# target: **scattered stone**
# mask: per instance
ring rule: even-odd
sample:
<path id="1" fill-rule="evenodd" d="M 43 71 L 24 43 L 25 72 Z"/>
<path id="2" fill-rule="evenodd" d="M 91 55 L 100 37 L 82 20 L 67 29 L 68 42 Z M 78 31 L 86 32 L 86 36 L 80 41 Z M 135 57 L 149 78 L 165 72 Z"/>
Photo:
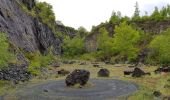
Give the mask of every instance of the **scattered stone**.
<path id="1" fill-rule="evenodd" d="M 65 81 L 67 86 L 73 86 L 77 84 L 79 84 L 83 86 L 84 85 L 88 82 L 90 76 L 90 72 L 86 70 L 78 69 L 75 70 L 66 77 Z"/>
<path id="2" fill-rule="evenodd" d="M 11 81 L 15 84 L 16 84 L 20 81 L 24 82 L 27 81 L 32 78 L 32 77 L 31 73 L 27 71 L 27 67 L 26 66 L 22 66 L 10 65 L 8 68 L 0 70 L 0 80 L 4 80 Z"/>
<path id="3" fill-rule="evenodd" d="M 161 92 L 159 91 L 154 91 L 153 94 L 155 97 L 160 97 L 161 96 Z"/>
<path id="4" fill-rule="evenodd" d="M 124 71 L 124 76 L 126 75 L 130 75 L 134 72 L 132 71 Z"/>
<path id="5" fill-rule="evenodd" d="M 61 75 L 65 76 L 66 75 L 70 73 L 70 72 L 64 69 L 62 69 L 58 71 L 58 74 Z"/>
<path id="6" fill-rule="evenodd" d="M 130 68 L 134 68 L 136 66 L 132 65 L 127 66 Z"/>
<path id="7" fill-rule="evenodd" d="M 94 64 L 93 67 L 99 67 L 101 65 L 97 64 Z"/>
<path id="8" fill-rule="evenodd" d="M 72 64 L 76 63 L 76 61 L 63 61 L 64 64 Z"/>
<path id="9" fill-rule="evenodd" d="M 149 72 L 147 72 L 144 74 L 150 76 L 152 74 Z"/>
<path id="10" fill-rule="evenodd" d="M 170 72 L 170 67 L 160 67 L 154 71 L 156 75 L 157 74 L 158 74 L 162 72 L 166 73 Z"/>
<path id="11" fill-rule="evenodd" d="M 140 77 L 146 74 L 145 73 L 145 72 L 139 68 L 136 67 L 133 72 L 132 75 L 132 77 Z"/>
<path id="12" fill-rule="evenodd" d="M 97 62 L 91 62 L 91 64 L 96 65 L 100 63 Z"/>
<path id="13" fill-rule="evenodd" d="M 105 61 L 105 64 L 111 64 L 111 62 L 109 61 Z"/>
<path id="14" fill-rule="evenodd" d="M 51 66 L 56 68 L 60 67 L 60 64 L 57 62 L 54 63 L 53 62 Z"/>
<path id="15" fill-rule="evenodd" d="M 86 65 L 86 62 L 82 62 L 78 65 Z"/>
<path id="16" fill-rule="evenodd" d="M 110 73 L 108 69 L 100 69 L 99 73 L 98 71 L 98 76 L 101 77 L 109 77 Z"/>
<path id="17" fill-rule="evenodd" d="M 45 92 L 48 92 L 48 90 L 46 89 L 42 90 Z"/>

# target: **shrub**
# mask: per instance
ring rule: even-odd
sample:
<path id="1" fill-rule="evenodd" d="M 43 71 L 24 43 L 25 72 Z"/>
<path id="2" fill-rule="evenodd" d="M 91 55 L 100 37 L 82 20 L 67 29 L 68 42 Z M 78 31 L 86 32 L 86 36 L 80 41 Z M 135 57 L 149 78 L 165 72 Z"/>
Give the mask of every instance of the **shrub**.
<path id="1" fill-rule="evenodd" d="M 0 68 L 3 68 L 8 66 L 8 62 L 14 59 L 15 57 L 15 55 L 9 51 L 9 42 L 5 34 L 4 33 L 0 33 Z"/>
<path id="2" fill-rule="evenodd" d="M 29 71 L 34 75 L 39 75 L 41 73 L 40 70 L 42 67 L 47 67 L 52 63 L 55 61 L 57 61 L 57 57 L 53 56 L 55 55 L 49 54 L 44 56 L 39 53 L 40 52 L 37 52 L 33 53 L 27 53 L 25 54 L 28 59 L 29 59 L 30 63 L 28 71 Z"/>
<path id="3" fill-rule="evenodd" d="M 113 53 L 112 46 L 113 48 L 113 42 L 114 42 L 112 37 L 109 36 L 109 34 L 105 28 L 100 28 L 99 33 L 100 31 L 100 35 L 98 37 L 98 42 L 97 40 L 98 44 L 98 47 L 99 51 L 97 52 L 97 56 L 100 58 L 107 59 L 105 58 L 110 58 L 110 57 Z"/>
<path id="4" fill-rule="evenodd" d="M 135 30 L 131 25 L 127 25 L 126 22 L 124 22 L 119 25 L 121 26 L 116 26 L 115 29 L 114 41 L 113 50 L 114 53 L 120 55 L 123 61 L 127 60 L 130 61 L 135 60 L 137 57 L 139 50 L 136 46 L 140 39 L 140 35 L 139 31 Z"/>
<path id="5" fill-rule="evenodd" d="M 169 53 L 170 49 L 170 28 L 168 29 L 160 35 L 156 36 L 151 42 L 149 46 L 149 47 L 151 51 L 149 56 L 151 60 L 152 59 L 159 62 L 161 64 L 170 64 L 170 51 Z"/>
<path id="6" fill-rule="evenodd" d="M 71 39 L 70 37 L 66 37 L 63 42 L 62 49 L 64 53 L 64 56 L 67 57 L 71 57 L 78 56 L 82 55 L 85 51 L 84 43 L 84 39 L 80 38 L 80 36 L 76 36 L 78 37 L 75 37 Z"/>

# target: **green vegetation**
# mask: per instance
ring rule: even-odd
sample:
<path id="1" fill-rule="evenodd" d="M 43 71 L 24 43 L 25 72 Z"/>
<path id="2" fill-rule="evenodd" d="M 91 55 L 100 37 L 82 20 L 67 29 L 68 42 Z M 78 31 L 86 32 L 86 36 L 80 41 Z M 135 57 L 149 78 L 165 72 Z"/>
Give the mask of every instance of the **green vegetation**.
<path id="1" fill-rule="evenodd" d="M 6 36 L 6 34 L 2 33 L 0 33 L 0 69 L 8 66 L 8 62 L 10 62 L 10 61 L 15 59 L 15 55 L 9 51 L 9 42 Z"/>
<path id="2" fill-rule="evenodd" d="M 58 61 L 57 57 L 51 54 L 46 55 L 42 55 L 38 52 L 33 53 L 31 52 L 32 53 L 27 53 L 25 54 L 26 58 L 30 61 L 29 69 L 28 69 L 32 74 L 36 76 L 41 74 L 40 70 L 44 67 L 44 68 L 48 68 L 50 64 L 55 62 Z"/>
<path id="3" fill-rule="evenodd" d="M 136 2 L 135 6 L 135 10 L 134 14 L 132 18 L 132 20 L 136 20 L 140 19 L 140 14 L 138 2 Z"/>
<path id="4" fill-rule="evenodd" d="M 170 49 L 170 29 L 167 29 L 165 32 L 161 33 L 161 35 L 156 36 L 152 41 L 150 44 L 150 47 L 152 51 L 150 55 L 150 59 L 157 61 L 161 64 L 170 64 L 170 51 L 169 53 Z"/>
<path id="5" fill-rule="evenodd" d="M 112 46 L 113 48 L 113 38 L 109 36 L 109 34 L 105 28 L 102 28 L 99 30 L 100 34 L 98 37 L 98 47 L 99 51 L 97 53 L 98 58 L 106 59 L 110 57 L 113 53 Z"/>
<path id="6" fill-rule="evenodd" d="M 42 22 L 46 24 L 51 28 L 53 28 L 55 23 L 55 15 L 52 9 L 52 6 L 49 4 L 45 2 L 37 2 L 36 5 L 36 7 L 34 8 L 36 12 L 38 17 L 42 20 Z"/>
<path id="7" fill-rule="evenodd" d="M 70 58 L 68 57 L 73 57 L 82 55 L 85 51 L 84 40 L 83 38 L 80 38 L 80 36 L 77 36 L 73 38 L 71 38 L 67 36 L 67 38 L 66 36 L 63 42 L 62 48 L 63 50 L 64 56 Z"/>
<path id="8" fill-rule="evenodd" d="M 125 23 L 120 24 L 120 26 L 116 26 L 115 30 L 114 41 L 114 47 L 113 45 L 114 52 L 120 56 L 120 60 L 121 58 L 124 61 L 128 61 L 126 60 L 130 61 L 135 60 L 137 57 L 139 50 L 137 47 L 137 43 L 139 42 L 140 38 L 140 36 L 139 31 L 135 30 L 132 26 L 128 25 L 124 22 Z"/>

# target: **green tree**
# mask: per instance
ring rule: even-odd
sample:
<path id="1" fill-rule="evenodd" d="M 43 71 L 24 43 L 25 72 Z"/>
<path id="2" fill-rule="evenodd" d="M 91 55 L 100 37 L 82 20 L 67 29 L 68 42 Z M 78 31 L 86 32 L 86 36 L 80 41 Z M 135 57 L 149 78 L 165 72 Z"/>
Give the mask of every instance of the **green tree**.
<path id="1" fill-rule="evenodd" d="M 13 55 L 10 51 L 9 53 L 9 41 L 7 39 L 6 35 L 4 33 L 0 33 L 0 68 L 7 67 L 8 65 L 8 63 L 9 61 L 14 59 L 15 58 L 14 53 Z"/>
<path id="2" fill-rule="evenodd" d="M 114 24 L 120 22 L 121 18 L 121 12 L 119 10 L 117 13 L 114 11 L 113 10 L 112 15 L 110 19 L 110 22 Z"/>
<path id="3" fill-rule="evenodd" d="M 169 53 L 170 49 L 170 28 L 168 29 L 160 35 L 155 37 L 151 42 L 149 46 L 149 47 L 151 50 L 152 51 L 149 56 L 151 60 L 152 59 L 156 61 L 154 62 L 158 61 L 160 64 L 170 64 L 170 51 Z"/>
<path id="4" fill-rule="evenodd" d="M 112 48 L 113 46 L 113 38 L 110 36 L 109 35 L 108 31 L 103 27 L 104 28 L 100 28 L 99 33 L 100 31 L 100 35 L 98 37 L 98 46 L 99 52 L 98 53 L 101 57 L 102 58 L 103 57 L 105 59 L 110 58 L 112 56 L 113 52 Z"/>
<path id="5" fill-rule="evenodd" d="M 156 20 L 161 20 L 161 17 L 158 7 L 155 7 L 155 9 L 151 16 L 151 19 Z"/>
<path id="6" fill-rule="evenodd" d="M 81 38 L 82 38 L 88 35 L 88 31 L 83 27 L 82 26 L 78 28 L 78 36 L 79 34 Z"/>
<path id="7" fill-rule="evenodd" d="M 139 49 L 136 47 L 138 42 L 139 42 L 140 38 L 140 33 L 136 30 L 130 25 L 127 25 L 126 22 L 124 22 L 119 25 L 121 26 L 116 26 L 115 28 L 114 43 L 113 49 L 114 53 L 120 55 L 122 60 L 124 61 L 128 60 L 129 61 L 135 60 L 137 57 Z"/>
<path id="8" fill-rule="evenodd" d="M 69 57 L 79 56 L 83 54 L 85 51 L 84 43 L 84 39 L 80 38 L 80 36 L 77 36 L 73 38 L 71 38 L 67 36 L 64 38 L 64 40 L 62 46 L 62 51 L 63 49 L 64 56 Z"/>
<path id="9" fill-rule="evenodd" d="M 165 20 L 166 18 L 167 20 L 168 15 L 167 11 L 167 7 L 162 7 L 162 10 L 161 8 L 160 13 L 161 19 Z"/>
<path id="10" fill-rule="evenodd" d="M 132 18 L 133 20 L 137 20 L 140 19 L 140 12 L 138 2 L 136 2 L 135 5 L 135 10 L 134 14 Z"/>

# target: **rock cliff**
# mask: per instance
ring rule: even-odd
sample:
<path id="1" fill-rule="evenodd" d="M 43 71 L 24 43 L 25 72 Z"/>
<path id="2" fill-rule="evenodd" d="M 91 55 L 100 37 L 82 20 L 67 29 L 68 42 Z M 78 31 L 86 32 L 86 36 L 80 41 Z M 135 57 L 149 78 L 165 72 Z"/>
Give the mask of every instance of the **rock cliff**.
<path id="1" fill-rule="evenodd" d="M 22 7 L 22 5 L 25 5 L 28 9 L 28 10 L 32 9 L 35 5 L 35 0 L 0 0 L 0 32 L 2 32 L 6 33 L 11 43 L 12 43 L 16 46 L 28 52 L 40 51 L 42 53 L 47 53 L 48 49 L 51 48 L 52 48 L 52 52 L 57 55 L 59 55 L 61 51 L 60 44 L 61 44 L 60 39 L 56 37 L 54 33 L 47 25 L 42 23 L 41 20 L 28 14 Z"/>

